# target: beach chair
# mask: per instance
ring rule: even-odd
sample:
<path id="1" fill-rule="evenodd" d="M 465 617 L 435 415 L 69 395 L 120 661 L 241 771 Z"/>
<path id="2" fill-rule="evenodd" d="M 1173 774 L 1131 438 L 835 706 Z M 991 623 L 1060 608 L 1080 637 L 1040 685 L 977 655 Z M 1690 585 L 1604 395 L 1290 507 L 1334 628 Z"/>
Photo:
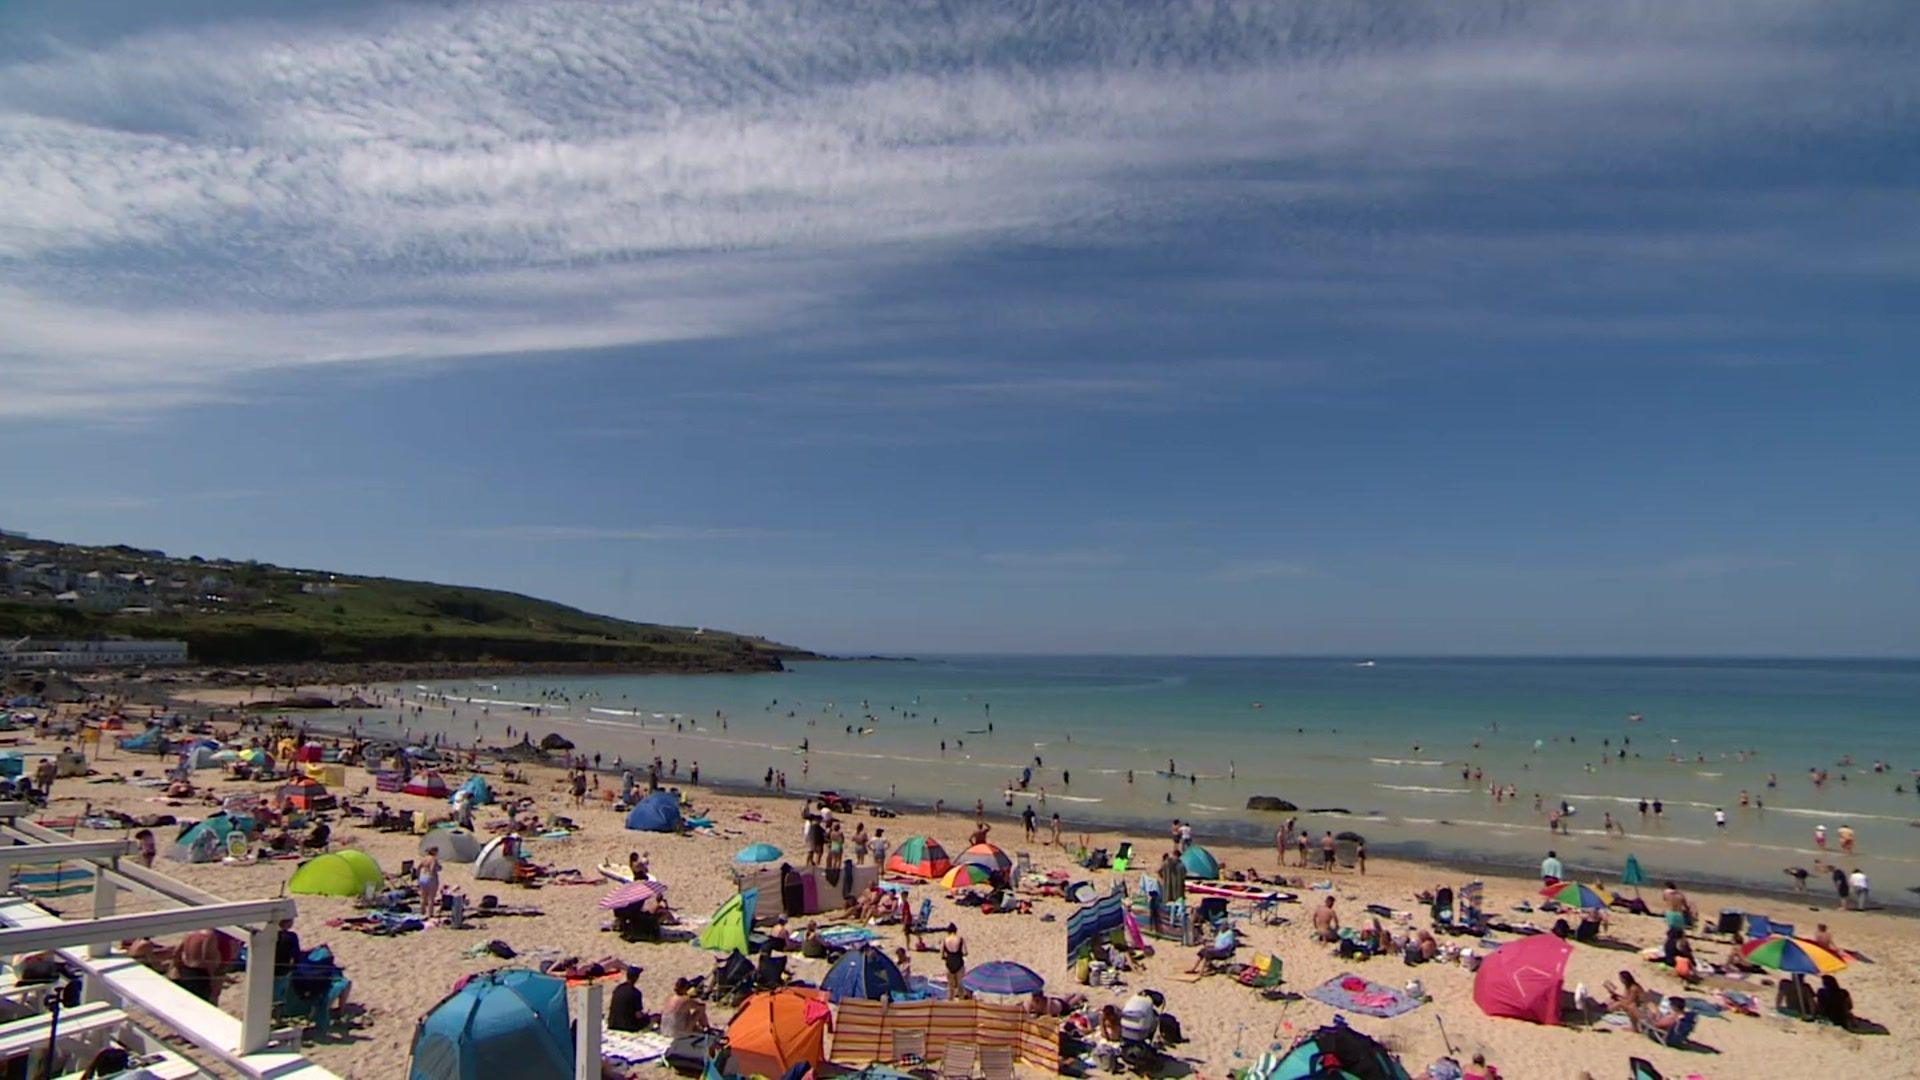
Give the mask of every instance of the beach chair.
<path id="1" fill-rule="evenodd" d="M 984 1046 L 980 1048 L 978 1057 L 979 1071 L 984 1080 L 1014 1080 L 1014 1051 L 1012 1046 Z"/>
<path id="2" fill-rule="evenodd" d="M 975 1080 L 978 1049 L 975 1044 L 969 1042 L 949 1041 L 946 1045 L 939 1063 L 937 1075 L 940 1080 Z"/>
<path id="3" fill-rule="evenodd" d="M 1649 1062 L 1644 1059 L 1636 1057 L 1630 1057 L 1629 1061 L 1630 1073 L 1630 1080 L 1665 1080 L 1662 1074 Z"/>
<path id="4" fill-rule="evenodd" d="M 1650 1026 L 1646 1029 L 1648 1036 L 1656 1042 L 1671 1048 L 1682 1048 L 1687 1045 L 1698 1018 L 1698 1013 L 1689 1011 L 1672 1028 L 1665 1031 Z"/>
<path id="5" fill-rule="evenodd" d="M 897 1031 L 892 1033 L 892 1062 L 897 1065 L 916 1066 L 924 1062 L 926 1054 L 926 1032 L 919 1030 Z"/>
<path id="6" fill-rule="evenodd" d="M 1283 965 L 1282 959 L 1271 953 L 1258 954 L 1235 978 L 1242 985 L 1261 990 L 1273 989 L 1279 987 L 1283 981 L 1282 975 Z"/>
<path id="7" fill-rule="evenodd" d="M 1773 924 L 1767 916 L 1749 913 L 1746 917 L 1746 935 L 1748 939 L 1764 938 L 1774 933 Z"/>
<path id="8" fill-rule="evenodd" d="M 933 903 L 932 898 L 923 898 L 917 914 L 910 923 L 908 929 L 916 933 L 924 933 L 929 925 L 932 913 Z"/>
<path id="9" fill-rule="evenodd" d="M 754 981 L 755 988 L 762 991 L 777 989 L 785 983 L 788 960 L 787 955 L 770 952 L 762 955 L 757 966 Z"/>

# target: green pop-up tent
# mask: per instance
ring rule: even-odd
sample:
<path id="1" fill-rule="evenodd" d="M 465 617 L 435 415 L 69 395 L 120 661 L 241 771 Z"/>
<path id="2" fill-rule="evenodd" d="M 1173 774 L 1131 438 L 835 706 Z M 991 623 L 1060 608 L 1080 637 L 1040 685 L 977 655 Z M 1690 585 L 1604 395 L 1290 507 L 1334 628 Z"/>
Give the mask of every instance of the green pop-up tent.
<path id="1" fill-rule="evenodd" d="M 345 850 L 318 856 L 301 864 L 292 875 L 287 887 L 290 894 L 346 897 L 359 896 L 368 886 L 379 890 L 384 884 L 384 874 L 371 857 L 357 850 Z"/>
<path id="2" fill-rule="evenodd" d="M 749 937 L 757 904 L 757 889 L 747 889 L 731 897 L 716 910 L 709 924 L 700 934 L 698 940 L 701 947 L 710 950 L 750 955 Z"/>

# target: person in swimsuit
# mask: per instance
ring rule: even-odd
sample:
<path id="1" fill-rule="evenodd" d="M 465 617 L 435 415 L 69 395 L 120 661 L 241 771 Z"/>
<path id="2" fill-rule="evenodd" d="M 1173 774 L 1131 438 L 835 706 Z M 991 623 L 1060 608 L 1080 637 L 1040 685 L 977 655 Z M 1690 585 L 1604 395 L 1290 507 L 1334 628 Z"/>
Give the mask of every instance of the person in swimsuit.
<path id="1" fill-rule="evenodd" d="M 963 998 L 969 996 L 959 981 L 965 969 L 967 948 L 964 938 L 956 928 L 948 931 L 940 946 L 941 957 L 948 977 L 949 992 L 956 998 Z"/>
<path id="2" fill-rule="evenodd" d="M 416 883 L 421 900 L 424 917 L 431 918 L 435 916 L 440 890 L 440 863 L 436 852 L 429 851 L 423 857 L 417 867 L 416 874 Z"/>

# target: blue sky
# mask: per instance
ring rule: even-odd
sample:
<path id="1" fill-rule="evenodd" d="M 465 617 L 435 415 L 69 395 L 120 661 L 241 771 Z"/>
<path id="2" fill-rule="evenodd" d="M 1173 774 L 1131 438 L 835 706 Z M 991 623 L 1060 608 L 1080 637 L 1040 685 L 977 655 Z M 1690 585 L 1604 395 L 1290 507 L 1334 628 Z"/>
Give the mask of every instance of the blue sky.
<path id="1" fill-rule="evenodd" d="M 1920 374 L 1912 354 L 1920 319 L 1920 24 L 1908 3 L 1783 2 L 1636 5 L 1126 4 L 347 3 L 290 15 L 283 5 L 203 0 L 170 4 L 0 5 L 0 514 L 0 525 L 42 535 L 506 587 L 631 617 L 745 629 L 834 650 L 1920 654 Z"/>

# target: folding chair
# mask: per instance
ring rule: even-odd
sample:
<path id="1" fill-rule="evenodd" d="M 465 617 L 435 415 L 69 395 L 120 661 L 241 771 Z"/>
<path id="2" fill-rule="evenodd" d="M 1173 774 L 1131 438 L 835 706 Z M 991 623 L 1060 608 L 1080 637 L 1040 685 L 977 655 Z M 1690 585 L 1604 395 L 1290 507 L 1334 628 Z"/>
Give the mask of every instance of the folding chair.
<path id="1" fill-rule="evenodd" d="M 979 1051 L 979 1070 L 985 1080 L 1014 1080 L 1014 1052 L 1011 1046 L 982 1046 Z"/>
<path id="2" fill-rule="evenodd" d="M 916 1066 L 924 1062 L 926 1053 L 926 1032 L 917 1030 L 911 1031 L 897 1031 L 892 1034 L 892 1062 L 897 1065 Z"/>
<path id="3" fill-rule="evenodd" d="M 1678 1048 L 1686 1046 L 1697 1021 L 1698 1013 L 1689 1012 L 1670 1029 L 1664 1031 L 1651 1026 L 1647 1030 L 1648 1036 L 1656 1042 L 1671 1048 Z"/>
<path id="4" fill-rule="evenodd" d="M 1262 990 L 1280 987 L 1283 981 L 1282 974 L 1283 964 L 1281 958 L 1271 953 L 1256 955 L 1253 960 L 1237 977 L 1239 984 Z"/>
<path id="5" fill-rule="evenodd" d="M 968 1042 L 949 1041 L 946 1045 L 939 1063 L 938 1076 L 940 1080 L 971 1080 L 975 1077 L 978 1049 L 975 1044 Z"/>

